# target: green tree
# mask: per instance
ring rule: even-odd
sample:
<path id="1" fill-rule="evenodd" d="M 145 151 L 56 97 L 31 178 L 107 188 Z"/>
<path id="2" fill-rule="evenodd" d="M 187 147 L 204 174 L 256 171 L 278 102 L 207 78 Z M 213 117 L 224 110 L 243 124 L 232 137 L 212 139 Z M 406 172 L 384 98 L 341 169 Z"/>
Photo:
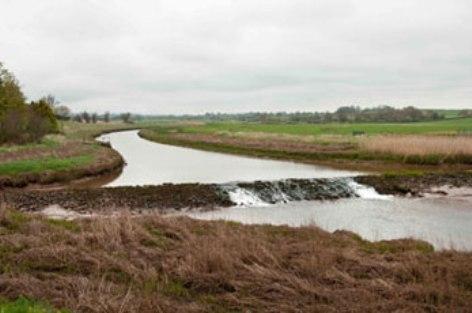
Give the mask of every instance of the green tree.
<path id="1" fill-rule="evenodd" d="M 25 109 L 25 98 L 22 92 L 18 82 L 14 75 L 5 68 L 1 62 L 0 65 L 0 115 L 11 109 Z"/>
<path id="2" fill-rule="evenodd" d="M 40 140 L 45 134 L 58 131 L 58 123 L 52 107 L 48 103 L 48 101 L 56 102 L 52 96 L 45 97 L 37 102 L 33 102 L 29 105 L 27 104 L 18 82 L 12 73 L 10 73 L 0 62 L 0 144 L 7 142 L 23 143 Z"/>
<path id="3" fill-rule="evenodd" d="M 32 113 L 37 115 L 45 120 L 48 125 L 49 131 L 50 132 L 57 132 L 58 130 L 58 123 L 52 107 L 43 99 L 40 100 L 36 102 L 32 102 L 30 106 Z"/>

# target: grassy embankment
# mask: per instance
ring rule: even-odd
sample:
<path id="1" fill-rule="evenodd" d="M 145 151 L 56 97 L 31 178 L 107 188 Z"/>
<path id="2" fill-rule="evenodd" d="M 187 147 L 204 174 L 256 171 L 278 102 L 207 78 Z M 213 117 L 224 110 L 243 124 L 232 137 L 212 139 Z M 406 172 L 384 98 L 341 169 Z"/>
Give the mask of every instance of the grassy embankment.
<path id="1" fill-rule="evenodd" d="M 328 124 L 265 124 L 237 123 L 177 124 L 173 126 L 161 126 L 141 131 L 141 135 L 150 140 L 208 150 L 239 154 L 318 163 L 335 164 L 346 167 L 386 170 L 396 164 L 405 169 L 412 169 L 425 166 L 449 165 L 453 167 L 466 168 L 472 166 L 472 118 L 459 118 L 432 122 L 388 124 L 384 123 Z"/>
<path id="2" fill-rule="evenodd" d="M 0 215 L 0 298 L 13 300 L 23 297 L 47 302 L 57 308 L 67 308 L 74 312 L 329 312 L 429 311 L 434 312 L 468 311 L 472 304 L 472 254 L 451 251 L 435 253 L 427 243 L 410 240 L 368 242 L 351 233 L 341 232 L 330 234 L 315 227 L 292 228 L 281 226 L 245 226 L 237 223 L 196 221 L 188 218 L 164 218 L 157 215 L 134 217 L 127 215 L 104 219 L 87 219 L 72 221 L 59 221 L 3 209 Z"/>
<path id="3" fill-rule="evenodd" d="M 84 124 L 72 122 L 64 122 L 61 128 L 63 132 L 59 135 L 48 135 L 40 143 L 21 145 L 0 146 L 0 186 L 16 186 L 21 187 L 31 183 L 46 183 L 61 182 L 88 176 L 100 174 L 119 169 L 122 163 L 121 157 L 111 149 L 103 146 L 94 141 L 95 136 L 107 131 L 137 128 L 134 124 L 115 123 L 99 124 Z"/>

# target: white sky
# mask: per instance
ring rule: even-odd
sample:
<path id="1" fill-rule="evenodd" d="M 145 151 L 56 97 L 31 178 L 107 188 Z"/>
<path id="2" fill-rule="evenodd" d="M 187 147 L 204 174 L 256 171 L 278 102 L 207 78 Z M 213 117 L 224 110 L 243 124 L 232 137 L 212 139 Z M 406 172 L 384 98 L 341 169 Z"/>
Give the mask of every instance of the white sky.
<path id="1" fill-rule="evenodd" d="M 126 111 L 156 114 L 260 111 L 331 110 L 341 105 L 370 106 L 384 104 L 398 106 L 412 105 L 429 108 L 472 108 L 472 0 L 187 0 L 122 1 L 112 0 L 0 0 L 0 61 L 18 77 L 26 95 L 32 99 L 51 93 L 75 111 Z"/>

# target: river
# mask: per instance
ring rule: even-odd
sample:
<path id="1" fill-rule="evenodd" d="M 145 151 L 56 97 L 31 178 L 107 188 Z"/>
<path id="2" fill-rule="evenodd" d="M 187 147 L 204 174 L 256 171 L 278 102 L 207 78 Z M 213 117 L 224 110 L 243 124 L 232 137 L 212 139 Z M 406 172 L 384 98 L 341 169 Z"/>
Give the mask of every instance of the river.
<path id="1" fill-rule="evenodd" d="M 253 200 L 257 195 L 235 193 L 238 199 L 233 199 L 239 206 L 208 212 L 198 212 L 186 213 L 194 218 L 211 220 L 216 219 L 230 220 L 250 224 L 267 224 L 297 226 L 310 225 L 314 224 L 328 231 L 343 229 L 355 232 L 369 240 L 384 240 L 406 238 L 422 239 L 433 244 L 436 249 L 452 249 L 472 251 L 472 196 L 469 190 L 460 190 L 453 196 L 432 196 L 421 198 L 402 198 L 379 195 L 374 190 L 361 187 L 354 187 L 359 197 L 332 201 L 299 201 L 271 204 Z M 333 178 L 348 177 L 363 174 L 358 172 L 337 170 L 326 167 L 236 156 L 197 150 L 154 143 L 139 137 L 136 130 L 103 135 L 98 140 L 110 142 L 113 148 L 122 154 L 127 164 L 121 175 L 107 186 L 146 185 L 151 184 L 196 182 L 203 183 L 221 183 L 262 180 L 268 181 L 292 178 Z"/>
<path id="2" fill-rule="evenodd" d="M 167 183 L 223 183 L 239 181 L 274 180 L 288 178 L 313 178 L 346 177 L 359 175 L 359 172 L 337 170 L 326 167 L 301 164 L 292 162 L 261 159 L 210 152 L 161 144 L 149 141 L 138 136 L 138 131 L 123 131 L 100 136 L 98 140 L 108 142 L 122 155 L 127 164 L 120 176 L 106 186 L 120 186 L 153 185 Z"/>

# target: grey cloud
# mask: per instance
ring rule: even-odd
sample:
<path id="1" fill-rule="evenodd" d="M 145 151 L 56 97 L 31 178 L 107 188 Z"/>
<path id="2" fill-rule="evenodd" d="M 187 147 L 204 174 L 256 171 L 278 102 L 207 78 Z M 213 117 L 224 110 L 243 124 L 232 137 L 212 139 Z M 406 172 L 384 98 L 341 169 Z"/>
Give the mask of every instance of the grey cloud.
<path id="1" fill-rule="evenodd" d="M 415 105 L 426 107 L 472 107 L 472 3 L 467 0 L 444 1 L 438 0 L 277 0 L 257 1 L 243 0 L 157 1 L 91 0 L 83 1 L 61 0 L 4 0 L 0 6 L 0 59 L 17 75 L 30 99 L 51 92 L 75 110 L 112 111 L 131 110 L 144 113 L 202 113 L 208 111 L 241 112 L 251 110 L 328 110 L 347 103 L 367 106 L 386 104 L 398 106 Z"/>

